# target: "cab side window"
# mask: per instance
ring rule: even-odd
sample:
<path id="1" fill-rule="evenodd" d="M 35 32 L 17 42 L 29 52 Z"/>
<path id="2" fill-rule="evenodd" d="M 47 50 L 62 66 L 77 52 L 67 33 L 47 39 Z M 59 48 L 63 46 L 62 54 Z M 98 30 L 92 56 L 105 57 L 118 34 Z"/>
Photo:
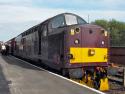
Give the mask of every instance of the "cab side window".
<path id="1" fill-rule="evenodd" d="M 82 18 L 78 17 L 77 18 L 78 24 L 86 24 L 86 23 Z"/>
<path id="2" fill-rule="evenodd" d="M 64 16 L 57 16 L 59 17 L 55 17 L 52 21 L 51 24 L 52 28 L 56 28 L 64 26 L 65 22 L 64 21 Z"/>

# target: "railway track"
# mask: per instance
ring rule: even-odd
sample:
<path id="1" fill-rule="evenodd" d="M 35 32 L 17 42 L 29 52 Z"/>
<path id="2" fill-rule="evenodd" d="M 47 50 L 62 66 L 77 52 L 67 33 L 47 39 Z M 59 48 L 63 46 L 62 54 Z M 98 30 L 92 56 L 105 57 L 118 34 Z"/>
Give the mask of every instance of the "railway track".
<path id="1" fill-rule="evenodd" d="M 110 74 L 108 72 L 108 76 L 110 89 L 108 92 L 105 93 L 112 94 L 125 94 L 125 88 L 123 84 L 123 78 L 124 80 L 123 73 L 124 75 L 123 69 L 125 68 L 121 67 L 117 67 L 119 66 L 115 67 L 109 67 L 111 73 L 112 71 L 112 74 Z M 121 65 L 120 64 L 120 66 L 121 66 Z"/>
<path id="2" fill-rule="evenodd" d="M 120 84 L 123 84 L 124 74 L 124 68 L 122 67 L 116 66 L 118 67 L 114 66 L 116 67 L 109 67 L 108 70 L 108 79 L 113 82 L 116 82 Z"/>
<path id="3" fill-rule="evenodd" d="M 115 76 L 108 76 L 108 79 L 113 82 L 115 82 L 122 85 L 123 83 L 123 79 Z"/>
<path id="4" fill-rule="evenodd" d="M 125 94 L 125 85 L 122 83 L 124 82 L 123 79 L 125 79 L 125 77 L 123 77 L 124 72 L 123 71 L 123 70 L 125 66 L 125 47 L 110 47 L 110 62 L 115 64 L 116 65 L 117 65 L 116 71 L 115 72 L 113 71 L 115 74 L 114 75 L 110 75 L 108 76 L 109 80 L 110 84 L 109 82 L 110 86 L 110 89 L 108 93 L 111 94 Z"/>

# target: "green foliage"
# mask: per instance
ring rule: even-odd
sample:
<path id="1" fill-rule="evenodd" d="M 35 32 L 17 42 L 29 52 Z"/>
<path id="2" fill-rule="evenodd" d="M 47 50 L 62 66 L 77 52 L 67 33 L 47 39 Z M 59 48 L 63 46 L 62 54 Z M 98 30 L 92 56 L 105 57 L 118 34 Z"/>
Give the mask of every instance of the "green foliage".
<path id="1" fill-rule="evenodd" d="M 99 20 L 94 20 L 96 21 L 91 23 L 94 24 L 99 25 L 107 30 L 108 30 L 108 25 L 109 27 L 108 22 L 109 21 L 103 19 Z"/>
<path id="2" fill-rule="evenodd" d="M 94 24 L 99 25 L 109 31 L 110 31 L 110 36 L 111 38 L 110 37 L 111 41 L 110 39 L 111 46 L 125 46 L 125 23 L 123 22 L 117 21 L 114 19 L 113 19 L 109 21 L 102 19 L 100 20 L 96 20 L 93 22 L 91 23 Z"/>

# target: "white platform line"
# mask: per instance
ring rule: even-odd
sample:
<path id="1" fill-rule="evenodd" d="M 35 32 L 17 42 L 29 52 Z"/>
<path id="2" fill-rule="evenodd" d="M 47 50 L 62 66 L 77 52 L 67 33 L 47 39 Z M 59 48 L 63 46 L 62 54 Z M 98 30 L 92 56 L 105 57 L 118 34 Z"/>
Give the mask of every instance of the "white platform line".
<path id="1" fill-rule="evenodd" d="M 34 65 L 28 62 L 13 56 L 11 56 L 25 63 L 37 68 L 45 71 L 56 76 L 71 82 L 86 88 L 98 93 L 103 94 L 107 94 L 105 93 L 95 89 L 82 84 L 81 84 L 77 82 L 62 76 L 49 71 L 42 68 Z"/>

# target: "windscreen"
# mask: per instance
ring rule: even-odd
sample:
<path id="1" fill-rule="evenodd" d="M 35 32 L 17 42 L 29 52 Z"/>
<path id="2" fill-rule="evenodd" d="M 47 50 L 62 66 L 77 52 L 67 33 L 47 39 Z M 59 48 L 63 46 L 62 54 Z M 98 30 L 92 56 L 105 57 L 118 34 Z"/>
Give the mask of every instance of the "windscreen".
<path id="1" fill-rule="evenodd" d="M 66 23 L 68 25 L 77 24 L 77 20 L 76 16 L 70 15 L 65 15 Z"/>
<path id="2" fill-rule="evenodd" d="M 86 22 L 81 18 L 75 15 L 67 14 L 65 15 L 66 25 L 81 24 L 85 24 Z"/>

